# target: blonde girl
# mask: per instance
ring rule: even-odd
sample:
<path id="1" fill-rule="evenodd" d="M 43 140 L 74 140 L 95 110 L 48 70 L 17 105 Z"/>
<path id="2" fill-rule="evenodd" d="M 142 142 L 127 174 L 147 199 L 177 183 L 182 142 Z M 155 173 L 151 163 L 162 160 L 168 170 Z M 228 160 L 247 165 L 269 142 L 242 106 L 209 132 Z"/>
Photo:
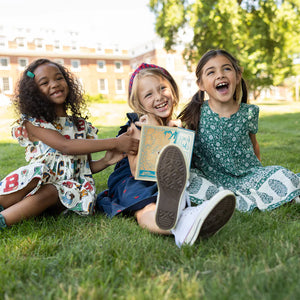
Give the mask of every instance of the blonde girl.
<path id="1" fill-rule="evenodd" d="M 157 182 L 143 181 L 134 179 L 137 155 L 129 155 L 117 164 L 115 170 L 108 179 L 108 189 L 97 196 L 97 208 L 112 217 L 122 213 L 135 215 L 139 225 L 153 233 L 166 234 L 173 234 L 177 245 L 187 244 L 192 245 L 199 236 L 205 237 L 213 234 L 226 224 L 232 215 L 235 205 L 235 197 L 231 191 L 222 191 L 205 204 L 195 207 L 186 207 L 189 200 L 186 191 L 189 172 L 183 155 L 179 147 L 173 145 L 164 147 L 160 154 L 157 165 Z M 126 125 L 121 127 L 120 134 L 130 130 L 135 138 L 140 139 L 140 126 L 146 124 L 172 126 L 180 126 L 180 121 L 173 119 L 175 109 L 179 101 L 179 93 L 177 85 L 172 76 L 162 67 L 152 64 L 143 63 L 135 70 L 130 79 L 129 88 L 128 102 L 134 113 L 127 114 L 129 120 Z"/>

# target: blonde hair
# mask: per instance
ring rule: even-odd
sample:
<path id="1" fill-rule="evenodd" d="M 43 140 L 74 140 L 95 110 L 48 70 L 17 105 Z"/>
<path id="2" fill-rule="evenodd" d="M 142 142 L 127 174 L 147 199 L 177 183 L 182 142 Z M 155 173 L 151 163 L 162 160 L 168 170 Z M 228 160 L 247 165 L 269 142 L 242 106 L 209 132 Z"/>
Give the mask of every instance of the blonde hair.
<path id="1" fill-rule="evenodd" d="M 168 81 L 170 85 L 173 98 L 173 105 L 171 114 L 169 119 L 164 121 L 159 118 L 155 116 L 159 123 L 163 125 L 172 118 L 174 112 L 174 108 L 176 108 L 179 102 L 179 90 L 177 84 L 173 78 L 166 70 L 158 68 L 147 68 L 139 71 L 135 76 L 132 83 L 128 98 L 128 104 L 132 110 L 140 116 L 146 114 L 150 114 L 143 106 L 138 96 L 138 86 L 140 79 L 141 79 L 147 76 L 152 76 L 157 78 L 164 79 Z"/>

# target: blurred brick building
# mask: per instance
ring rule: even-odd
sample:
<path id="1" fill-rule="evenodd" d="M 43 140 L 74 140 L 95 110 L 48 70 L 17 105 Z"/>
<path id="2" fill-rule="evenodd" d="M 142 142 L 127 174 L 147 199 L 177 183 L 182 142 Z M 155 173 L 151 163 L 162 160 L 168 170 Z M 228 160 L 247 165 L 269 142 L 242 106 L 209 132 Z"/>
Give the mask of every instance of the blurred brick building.
<path id="1" fill-rule="evenodd" d="M 104 41 L 98 41 L 94 40 L 87 43 L 82 42 L 82 38 L 78 32 L 72 31 L 57 32 L 56 30 L 49 28 L 30 28 L 14 26 L 9 27 L 4 25 L 0 25 L 0 93 L 8 96 L 12 95 L 20 74 L 29 63 L 38 58 L 48 58 L 64 65 L 70 69 L 77 77 L 80 81 L 86 93 L 92 95 L 96 95 L 101 94 L 108 99 L 117 100 L 119 99 L 126 100 L 129 77 L 135 68 L 142 62 L 158 64 L 165 67 L 174 77 L 177 82 L 180 89 L 182 99 L 188 99 L 196 90 L 195 79 L 193 73 L 188 72 L 182 57 L 182 51 L 179 49 L 171 53 L 167 53 L 163 48 L 163 42 L 158 38 L 149 42 L 130 49 L 121 49 L 117 43 L 115 44 L 106 45 Z"/>

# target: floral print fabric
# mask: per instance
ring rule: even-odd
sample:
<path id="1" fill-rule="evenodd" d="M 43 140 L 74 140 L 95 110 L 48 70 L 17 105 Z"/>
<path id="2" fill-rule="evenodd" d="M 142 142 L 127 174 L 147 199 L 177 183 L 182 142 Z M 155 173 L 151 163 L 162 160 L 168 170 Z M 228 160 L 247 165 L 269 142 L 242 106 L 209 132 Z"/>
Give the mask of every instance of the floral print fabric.
<path id="1" fill-rule="evenodd" d="M 256 208 L 263 210 L 270 210 L 290 201 L 300 195 L 300 173 L 296 174 L 280 166 L 273 166 L 263 167 L 255 155 L 249 133 L 257 134 L 258 128 L 258 122 L 259 110 L 258 106 L 241 103 L 240 109 L 229 118 L 221 118 L 211 110 L 207 101 L 205 101 L 201 109 L 200 126 L 195 141 L 190 180 L 189 190 L 191 201 L 198 204 L 209 199 L 218 191 L 224 189 L 232 190 L 236 194 L 237 200 L 237 209 L 241 211 L 250 211 Z"/>

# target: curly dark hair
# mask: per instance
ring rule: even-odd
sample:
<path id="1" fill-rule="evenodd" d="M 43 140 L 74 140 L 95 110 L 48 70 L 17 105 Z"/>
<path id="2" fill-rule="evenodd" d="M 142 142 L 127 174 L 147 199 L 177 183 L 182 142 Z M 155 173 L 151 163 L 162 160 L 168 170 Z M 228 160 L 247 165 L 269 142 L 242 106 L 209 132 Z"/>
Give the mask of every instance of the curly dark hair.
<path id="1" fill-rule="evenodd" d="M 64 108 L 77 127 L 79 118 L 87 118 L 86 116 L 82 117 L 82 111 L 86 109 L 86 105 L 81 86 L 78 81 L 67 68 L 56 62 L 43 58 L 34 61 L 25 69 L 17 85 L 13 101 L 17 113 L 22 114 L 39 119 L 43 119 L 49 122 L 53 122 L 57 117 L 55 110 L 55 104 L 53 103 L 40 91 L 38 86 L 34 79 L 27 75 L 28 71 L 32 73 L 41 65 L 50 63 L 56 66 L 60 71 L 66 80 L 69 90 L 67 97 L 64 103 Z"/>

